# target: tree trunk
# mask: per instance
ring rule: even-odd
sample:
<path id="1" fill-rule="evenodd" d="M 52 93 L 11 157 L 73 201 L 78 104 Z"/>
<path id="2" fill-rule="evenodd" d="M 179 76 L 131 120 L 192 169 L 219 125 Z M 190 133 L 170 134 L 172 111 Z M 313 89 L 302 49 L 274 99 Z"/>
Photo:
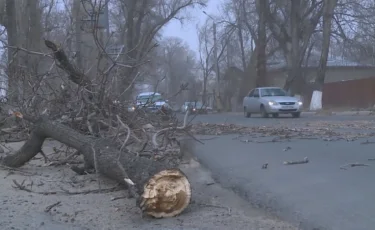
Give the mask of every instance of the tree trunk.
<path id="1" fill-rule="evenodd" d="M 266 71 L 266 47 L 267 43 L 266 30 L 266 23 L 265 6 L 266 2 L 263 0 L 257 0 L 256 4 L 259 18 L 258 25 L 257 51 L 257 63 L 256 70 L 257 74 L 256 81 L 256 86 L 258 87 L 262 87 L 267 86 Z"/>
<path id="2" fill-rule="evenodd" d="M 44 117 L 36 119 L 24 117 L 27 120 L 35 122 L 35 127 L 32 132 L 28 141 L 24 144 L 20 150 L 13 154 L 5 157 L 1 163 L 9 167 L 21 167 L 41 151 L 43 143 L 46 138 L 52 138 L 78 150 L 84 157 L 86 165 L 96 169 L 97 172 L 122 184 L 127 184 L 133 196 L 137 196 L 137 205 L 146 213 L 155 217 L 167 217 L 174 216 L 181 213 L 189 204 L 191 197 L 190 185 L 185 175 L 179 169 L 167 167 L 168 165 L 142 157 L 139 157 L 134 154 L 127 151 L 120 152 L 111 140 L 102 138 L 94 138 L 83 135 L 70 128 L 55 121 L 51 121 Z M 174 190 L 172 186 L 179 187 L 178 191 Z M 168 194 L 168 189 L 170 193 L 177 191 L 173 194 Z"/>
<path id="3" fill-rule="evenodd" d="M 16 48 L 8 48 L 8 69 L 7 73 L 8 77 L 8 90 L 7 95 L 11 103 L 15 103 L 19 101 L 20 91 L 19 86 L 19 82 L 17 78 L 17 73 L 18 59 L 15 54 Z M 8 38 L 8 46 L 16 47 L 18 44 L 16 18 L 17 20 L 15 1 L 13 0 L 6 0 L 6 26 Z"/>
<path id="4" fill-rule="evenodd" d="M 242 17 L 239 23 L 238 34 L 240 46 L 241 52 L 241 56 L 242 66 L 244 73 L 246 70 L 246 62 L 245 51 L 243 38 L 242 27 Z"/>
<path id="5" fill-rule="evenodd" d="M 291 0 L 291 15 L 290 19 L 291 27 L 291 57 L 289 61 L 290 63 L 288 70 L 288 77 L 284 88 L 291 91 L 292 94 L 299 93 L 300 95 L 301 87 L 301 76 L 299 76 L 300 72 L 300 63 L 299 65 L 300 56 L 299 31 L 300 31 L 299 27 L 300 21 L 300 4 L 301 4 L 300 0 Z"/>
<path id="6" fill-rule="evenodd" d="M 317 77 L 315 82 L 317 87 L 312 96 L 310 106 L 310 110 L 318 110 L 322 109 L 322 105 L 323 87 L 324 85 L 327 62 L 329 52 L 331 32 L 331 27 L 333 15 L 334 10 L 338 0 L 332 0 L 330 1 L 324 1 L 323 12 L 323 39 L 322 50 L 318 69 L 317 73 Z"/>
<path id="7" fill-rule="evenodd" d="M 244 94 L 245 95 L 248 94 L 249 90 L 255 87 L 256 87 L 256 77 L 255 73 L 257 60 L 257 51 L 258 47 L 256 45 L 252 53 L 251 54 L 250 60 L 245 71 L 244 70 L 244 75 L 241 81 L 240 90 L 238 101 L 240 103 L 242 103 Z"/>
<path id="8" fill-rule="evenodd" d="M 204 75 L 203 84 L 203 92 L 202 99 L 202 103 L 207 106 L 207 85 L 208 75 L 207 77 L 205 73 Z"/>
<path id="9" fill-rule="evenodd" d="M 79 70 L 83 71 L 82 53 L 81 46 L 82 38 L 81 25 L 82 25 L 80 17 L 81 15 L 81 0 L 74 0 L 73 5 L 73 14 L 75 26 L 74 33 L 75 31 L 75 36 L 76 62 L 77 66 Z"/>

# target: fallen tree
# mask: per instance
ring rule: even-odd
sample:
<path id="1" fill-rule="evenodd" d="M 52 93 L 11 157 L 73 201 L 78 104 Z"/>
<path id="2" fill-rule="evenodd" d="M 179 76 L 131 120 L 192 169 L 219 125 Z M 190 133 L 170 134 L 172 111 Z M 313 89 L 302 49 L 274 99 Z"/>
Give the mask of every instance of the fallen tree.
<path id="1" fill-rule="evenodd" d="M 155 156 L 159 155 L 162 150 L 158 144 L 157 136 L 173 130 L 181 130 L 185 128 L 188 114 L 186 114 L 183 125 L 179 127 L 168 127 L 154 133 L 150 139 L 153 147 L 151 157 L 144 157 L 127 149 L 126 145 L 131 136 L 136 139 L 127 125 L 123 123 L 118 115 L 108 113 L 103 104 L 104 99 L 100 100 L 95 91 L 88 77 L 75 68 L 69 61 L 63 49 L 50 41 L 45 40 L 45 45 L 52 50 L 55 60 L 59 67 L 67 73 L 70 81 L 83 88 L 82 99 L 85 103 L 86 117 L 82 118 L 87 121 L 87 127 L 92 134 L 90 121 L 99 119 L 99 115 L 111 119 L 116 117 L 119 122 L 127 131 L 125 140 L 121 147 L 110 137 L 98 137 L 101 135 L 86 135 L 56 120 L 52 120 L 47 115 L 35 116 L 15 112 L 16 117 L 32 123 L 33 127 L 28 140 L 17 152 L 10 154 L 1 159 L 1 164 L 10 167 L 21 167 L 42 151 L 42 147 L 46 138 L 52 138 L 80 152 L 83 156 L 86 170 L 92 168 L 98 173 L 127 186 L 130 195 L 136 198 L 136 204 L 144 213 L 157 218 L 176 216 L 186 209 L 191 199 L 191 190 L 189 181 L 182 171 L 178 169 L 176 165 L 156 160 Z M 105 126 L 111 125 L 112 121 Z"/>
<path id="2" fill-rule="evenodd" d="M 46 138 L 52 138 L 78 150 L 84 157 L 85 163 L 87 168 L 93 168 L 99 173 L 120 183 L 128 185 L 129 193 L 137 199 L 137 204 L 143 212 L 157 218 L 174 216 L 179 214 L 189 205 L 191 197 L 191 190 L 189 182 L 187 178 L 182 171 L 177 168 L 169 168 L 167 165 L 155 160 L 137 156 L 127 150 L 121 151 L 115 145 L 112 140 L 104 138 L 96 138 L 83 135 L 72 129 L 55 121 L 52 121 L 43 116 L 37 119 L 30 117 L 17 114 L 26 120 L 34 123 L 34 128 L 30 135 L 29 140 L 23 145 L 21 149 L 14 153 L 6 156 L 2 159 L 1 163 L 6 166 L 11 167 L 21 167 L 39 153 Z"/>

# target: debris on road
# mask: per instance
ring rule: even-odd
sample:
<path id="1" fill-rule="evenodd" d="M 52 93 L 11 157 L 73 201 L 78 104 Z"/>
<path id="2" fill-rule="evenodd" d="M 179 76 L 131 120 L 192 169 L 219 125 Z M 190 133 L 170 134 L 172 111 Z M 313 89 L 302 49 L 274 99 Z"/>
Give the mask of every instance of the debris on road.
<path id="1" fill-rule="evenodd" d="M 250 126 L 231 124 L 214 124 L 201 122 L 190 125 L 190 130 L 192 134 L 201 135 L 212 135 L 216 136 L 221 135 L 237 134 L 241 135 L 235 139 L 245 143 L 265 143 L 272 142 L 289 141 L 292 139 L 319 139 L 330 142 L 342 140 L 350 142 L 363 138 L 373 138 L 375 135 L 375 121 L 363 121 L 359 120 L 357 121 L 315 121 L 307 123 L 297 127 L 289 127 L 286 125 L 254 126 Z M 254 139 L 264 137 L 277 137 L 271 141 L 261 141 L 251 140 Z M 365 144 L 369 144 L 374 142 L 367 140 L 369 141 L 362 143 Z M 248 138 L 243 139 L 244 135 Z"/>
<path id="2" fill-rule="evenodd" d="M 302 164 L 310 163 L 309 162 L 309 160 L 306 156 L 303 160 L 297 161 L 284 161 L 284 163 L 282 164 L 287 165 Z"/>
<path id="3" fill-rule="evenodd" d="M 59 201 L 55 203 L 50 205 L 45 208 L 44 212 L 48 212 L 53 208 L 60 205 L 61 203 L 61 201 Z"/>
<path id="4" fill-rule="evenodd" d="M 347 164 L 340 167 L 340 169 L 347 170 L 348 167 L 354 167 L 361 166 L 365 166 L 367 167 L 371 165 L 360 163 L 349 163 L 351 164 Z"/>
<path id="5" fill-rule="evenodd" d="M 284 152 L 289 150 L 292 149 L 290 146 L 288 146 L 284 149 L 283 150 Z"/>
<path id="6" fill-rule="evenodd" d="M 267 169 L 268 167 L 268 163 L 266 163 L 262 165 L 262 169 Z"/>
<path id="7" fill-rule="evenodd" d="M 371 141 L 367 140 L 363 142 L 360 143 L 363 144 L 375 144 L 375 141 Z"/>

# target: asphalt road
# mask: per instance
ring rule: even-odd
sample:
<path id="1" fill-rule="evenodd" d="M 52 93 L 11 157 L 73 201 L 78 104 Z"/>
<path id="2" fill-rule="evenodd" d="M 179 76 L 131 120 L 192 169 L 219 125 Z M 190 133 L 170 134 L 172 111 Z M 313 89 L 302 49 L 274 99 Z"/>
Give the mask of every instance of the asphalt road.
<path id="1" fill-rule="evenodd" d="M 361 144 L 364 140 L 375 141 L 375 138 L 368 137 L 354 141 L 324 141 L 320 139 L 311 139 L 307 140 L 294 138 L 288 141 L 259 143 L 239 141 L 238 135 L 228 135 L 210 139 L 205 135 L 205 145 L 197 144 L 195 154 L 202 164 L 212 171 L 214 178 L 220 182 L 223 186 L 231 188 L 247 199 L 251 203 L 281 217 L 286 220 L 300 223 L 301 229 L 364 230 L 370 230 L 375 229 L 375 184 L 374 180 L 375 170 L 375 161 L 368 161 L 375 157 L 374 144 Z M 234 123 L 249 126 L 269 126 L 276 127 L 280 125 L 287 127 L 310 127 L 306 124 L 317 122 L 340 123 L 348 125 L 345 130 L 336 126 L 337 131 L 344 130 L 354 131 L 354 133 L 361 132 L 361 128 L 357 129 L 351 128 L 353 124 L 375 120 L 374 116 L 323 116 L 305 115 L 298 119 L 286 118 L 245 118 L 240 115 L 233 114 L 217 115 L 203 115 L 196 118 L 193 122 L 224 123 Z M 310 162 L 306 164 L 290 165 L 283 165 L 284 161 L 302 160 L 304 157 L 308 157 Z M 342 165 L 356 162 L 368 164 L 368 167 L 350 167 L 346 170 L 340 169 Z M 369 123 L 366 131 L 375 135 L 375 125 Z M 260 169 L 265 162 L 269 164 L 267 169 Z M 257 138 L 247 137 L 252 140 L 265 138 Z M 242 140 L 247 139 L 243 135 Z"/>

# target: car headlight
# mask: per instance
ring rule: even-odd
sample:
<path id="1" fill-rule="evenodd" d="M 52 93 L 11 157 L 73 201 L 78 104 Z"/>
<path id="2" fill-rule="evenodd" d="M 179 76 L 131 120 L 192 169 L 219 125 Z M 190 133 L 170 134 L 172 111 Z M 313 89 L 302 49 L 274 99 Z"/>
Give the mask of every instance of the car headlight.
<path id="1" fill-rule="evenodd" d="M 271 106 L 279 105 L 278 104 L 278 103 L 274 101 L 270 101 L 267 103 Z"/>
<path id="2" fill-rule="evenodd" d="M 298 105 L 301 106 L 303 105 L 303 102 L 302 101 L 298 101 Z"/>

